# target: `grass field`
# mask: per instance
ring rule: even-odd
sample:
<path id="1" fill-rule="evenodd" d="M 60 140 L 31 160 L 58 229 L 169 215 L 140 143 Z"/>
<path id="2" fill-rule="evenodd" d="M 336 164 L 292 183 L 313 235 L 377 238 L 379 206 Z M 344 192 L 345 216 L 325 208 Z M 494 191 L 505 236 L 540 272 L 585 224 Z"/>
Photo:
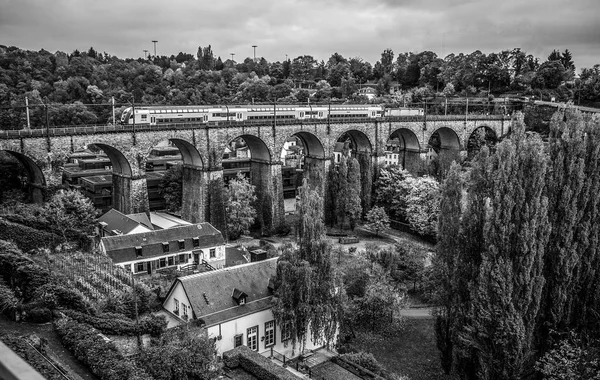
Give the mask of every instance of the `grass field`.
<path id="1" fill-rule="evenodd" d="M 356 349 L 372 353 L 378 361 L 390 371 L 400 375 L 408 376 L 412 380 L 431 380 L 435 379 L 446 380 L 456 379 L 443 374 L 440 364 L 438 351 L 436 347 L 433 326 L 433 319 L 407 319 L 404 328 L 397 331 L 385 331 L 380 333 L 362 332 L 357 332 L 357 337 L 351 344 Z"/>

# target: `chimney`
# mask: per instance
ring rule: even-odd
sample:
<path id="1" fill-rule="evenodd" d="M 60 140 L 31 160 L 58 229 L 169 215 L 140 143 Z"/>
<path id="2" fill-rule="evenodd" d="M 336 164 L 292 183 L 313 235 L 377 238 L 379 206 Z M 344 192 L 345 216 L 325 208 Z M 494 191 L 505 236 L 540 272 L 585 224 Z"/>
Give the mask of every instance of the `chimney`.
<path id="1" fill-rule="evenodd" d="M 267 251 L 266 251 L 262 249 L 256 249 L 251 251 L 250 252 L 251 262 L 256 262 L 265 260 L 267 257 Z"/>

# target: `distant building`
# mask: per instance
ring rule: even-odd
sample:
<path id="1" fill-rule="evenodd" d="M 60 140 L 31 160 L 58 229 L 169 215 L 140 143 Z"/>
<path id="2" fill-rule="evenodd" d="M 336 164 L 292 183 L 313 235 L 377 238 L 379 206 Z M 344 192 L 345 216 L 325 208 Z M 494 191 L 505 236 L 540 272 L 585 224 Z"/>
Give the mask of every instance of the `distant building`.
<path id="1" fill-rule="evenodd" d="M 221 233 L 208 223 L 192 224 L 165 213 L 157 213 L 125 215 L 115 210 L 111 210 L 99 218 L 100 232 L 100 249 L 112 259 L 115 264 L 136 273 L 146 273 L 150 274 L 158 270 L 175 267 L 181 269 L 182 265 L 186 270 L 190 266 L 208 265 L 213 268 L 222 268 L 225 264 L 225 243 Z"/>
<path id="2" fill-rule="evenodd" d="M 172 285 L 163 304 L 163 309 L 183 322 L 195 320 L 205 327 L 209 338 L 214 338 L 218 355 L 237 347 L 244 345 L 256 352 L 263 353 L 273 350 L 290 358 L 301 353 L 290 345 L 284 344 L 291 339 L 290 330 L 276 324 L 271 309 L 273 290 L 272 278 L 276 273 L 278 257 L 214 271 L 211 271 L 178 278 Z M 306 349 L 318 348 L 309 338 L 306 343 Z"/>
<path id="3" fill-rule="evenodd" d="M 365 87 L 361 88 L 355 93 L 360 96 L 364 96 L 371 100 L 377 96 L 377 92 L 374 88 L 370 87 Z"/>
<path id="4" fill-rule="evenodd" d="M 386 145 L 385 156 L 385 161 L 386 165 L 401 165 L 400 150 L 400 142 L 397 138 L 395 139 L 390 139 Z"/>

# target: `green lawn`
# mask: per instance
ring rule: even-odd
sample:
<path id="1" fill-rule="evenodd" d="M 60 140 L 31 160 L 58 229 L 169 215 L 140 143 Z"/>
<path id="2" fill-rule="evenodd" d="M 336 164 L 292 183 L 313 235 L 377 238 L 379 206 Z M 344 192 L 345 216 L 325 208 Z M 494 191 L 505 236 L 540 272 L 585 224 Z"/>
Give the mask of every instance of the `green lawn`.
<path id="1" fill-rule="evenodd" d="M 381 333 L 357 332 L 357 338 L 351 343 L 356 349 L 372 353 L 378 361 L 390 371 L 400 375 L 406 375 L 412 380 L 427 380 L 434 379 L 449 380 L 455 378 L 444 375 L 441 369 L 438 351 L 436 347 L 433 326 L 433 319 L 407 319 L 403 329 L 394 332 L 386 331 Z"/>

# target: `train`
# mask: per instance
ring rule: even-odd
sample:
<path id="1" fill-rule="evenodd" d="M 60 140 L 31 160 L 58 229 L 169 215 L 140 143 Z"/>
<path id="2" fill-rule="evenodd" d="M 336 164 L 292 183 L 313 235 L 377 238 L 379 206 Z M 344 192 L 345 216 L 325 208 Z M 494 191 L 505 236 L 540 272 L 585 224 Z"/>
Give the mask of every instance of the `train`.
<path id="1" fill-rule="evenodd" d="M 340 120 L 362 118 L 381 118 L 385 116 L 416 116 L 423 115 L 423 109 L 417 108 L 386 109 L 380 105 L 278 105 L 216 106 L 204 105 L 202 106 L 149 106 L 129 107 L 124 110 L 121 117 L 121 124 L 152 125 L 160 125 L 178 123 L 208 123 L 253 121 L 260 122 L 275 120 L 281 121 L 290 120 L 317 120 L 321 119 Z"/>

